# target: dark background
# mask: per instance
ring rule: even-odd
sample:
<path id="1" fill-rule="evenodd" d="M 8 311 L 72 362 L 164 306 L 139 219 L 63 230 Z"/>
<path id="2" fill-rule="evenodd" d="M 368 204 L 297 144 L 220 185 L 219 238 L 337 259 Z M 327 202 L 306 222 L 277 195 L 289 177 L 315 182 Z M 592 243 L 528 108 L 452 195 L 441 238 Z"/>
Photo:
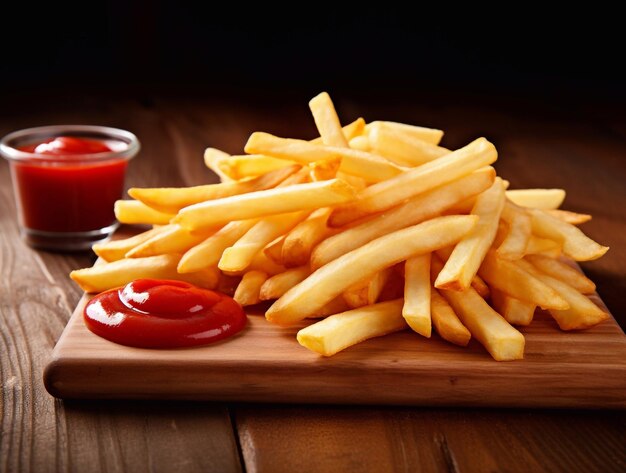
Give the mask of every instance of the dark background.
<path id="1" fill-rule="evenodd" d="M 414 12 L 390 3 L 369 7 L 362 5 L 292 3 L 289 9 L 272 8 L 262 2 L 252 8 L 236 3 L 216 7 L 207 2 L 199 6 L 186 2 L 113 1 L 76 3 L 54 2 L 39 6 L 34 2 L 13 2 L 2 10 L 0 84 L 0 97 L 7 103 L 79 94 L 127 94 L 132 96 L 179 95 L 213 95 L 246 99 L 264 97 L 307 98 L 324 89 L 336 95 L 391 97 L 442 95 L 487 97 L 502 96 L 566 102 L 571 101 L 624 102 L 626 77 L 622 67 L 625 41 L 620 15 L 598 4 L 590 5 L 587 11 L 564 10 L 549 12 L 547 6 L 508 2 L 499 9 L 459 11 L 449 3 L 438 9 L 414 2 Z"/>

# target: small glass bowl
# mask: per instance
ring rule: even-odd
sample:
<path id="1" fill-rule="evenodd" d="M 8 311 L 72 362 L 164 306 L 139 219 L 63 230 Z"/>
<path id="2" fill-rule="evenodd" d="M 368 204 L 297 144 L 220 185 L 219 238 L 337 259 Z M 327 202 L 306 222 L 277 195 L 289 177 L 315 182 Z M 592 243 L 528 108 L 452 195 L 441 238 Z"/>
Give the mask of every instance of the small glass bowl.
<path id="1" fill-rule="evenodd" d="M 59 125 L 25 129 L 8 134 L 0 142 L 0 154 L 9 161 L 17 207 L 18 221 L 21 233 L 27 243 L 36 248 L 60 251 L 80 251 L 88 249 L 95 243 L 109 237 L 118 226 L 114 213 L 114 202 L 122 197 L 128 161 L 136 155 L 140 148 L 138 138 L 128 131 L 108 127 L 84 125 Z M 61 136 L 101 142 L 107 145 L 111 151 L 83 154 L 52 155 L 26 151 L 27 147 Z"/>

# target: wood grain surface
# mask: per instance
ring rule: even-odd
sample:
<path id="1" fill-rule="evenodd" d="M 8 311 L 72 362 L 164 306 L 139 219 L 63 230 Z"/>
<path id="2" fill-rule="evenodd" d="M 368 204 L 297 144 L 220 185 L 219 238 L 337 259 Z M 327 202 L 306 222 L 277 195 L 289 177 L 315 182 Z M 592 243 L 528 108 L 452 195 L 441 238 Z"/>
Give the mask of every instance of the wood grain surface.
<path id="1" fill-rule="evenodd" d="M 69 270 L 89 265 L 93 260 L 89 254 L 63 255 L 32 251 L 19 241 L 7 163 L 0 162 L 0 312 L 0 377 L 3 385 L 0 400 L 0 472 L 29 471 L 240 471 L 269 472 L 292 471 L 516 471 L 619 472 L 626 470 L 625 419 L 623 411 L 567 411 L 446 408 L 330 407 L 139 401 L 55 401 L 43 388 L 42 371 L 81 293 L 67 278 Z M 446 130 L 445 146 L 460 146 L 479 134 L 494 140 L 501 154 L 496 167 L 516 187 L 564 187 L 568 192 L 565 208 L 595 215 L 583 230 L 612 249 L 604 259 L 582 265 L 598 285 L 598 292 L 623 328 L 626 324 L 626 221 L 623 206 L 626 199 L 626 117 L 618 105 L 579 102 L 549 104 L 535 99 L 520 100 L 483 96 L 424 95 L 413 98 L 377 96 L 337 97 L 337 108 L 345 122 L 362 114 L 367 120 L 386 119 L 440 127 Z M 131 164 L 128 185 L 174 185 L 207 183 L 215 179 L 200 162 L 204 146 L 215 146 L 231 152 L 240 151 L 249 133 L 258 129 L 285 136 L 313 137 L 315 130 L 304 100 L 309 97 L 287 93 L 272 103 L 273 96 L 260 101 L 206 98 L 103 97 L 92 94 L 73 94 L 46 102 L 33 90 L 15 98 L 16 107 L 2 106 L 0 133 L 42 124 L 85 123 L 118 126 L 135 132 L 143 142 L 142 154 Z"/>
<path id="2" fill-rule="evenodd" d="M 466 349 L 447 343 L 436 336 L 428 340 L 406 331 L 366 341 L 331 357 L 322 357 L 300 346 L 296 339 L 297 327 L 286 329 L 269 324 L 259 310 L 249 315 L 247 328 L 239 335 L 227 341 L 209 346 L 174 350 L 154 350 L 126 347 L 104 340 L 89 331 L 83 322 L 83 309 L 90 297 L 85 296 L 80 302 L 55 348 L 44 375 L 45 386 L 50 393 L 60 398 L 130 398 L 309 403 L 508 407 L 557 407 L 626 408 L 626 337 L 613 318 L 586 331 L 561 332 L 548 314 L 538 312 L 531 326 L 521 329 L 526 339 L 524 360 L 512 362 L 497 362 L 474 340 Z"/>

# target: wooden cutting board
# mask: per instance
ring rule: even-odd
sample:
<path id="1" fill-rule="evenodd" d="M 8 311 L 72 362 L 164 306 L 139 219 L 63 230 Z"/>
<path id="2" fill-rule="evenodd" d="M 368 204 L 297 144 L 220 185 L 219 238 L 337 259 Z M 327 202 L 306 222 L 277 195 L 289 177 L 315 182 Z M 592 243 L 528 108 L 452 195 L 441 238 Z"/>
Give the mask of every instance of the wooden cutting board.
<path id="1" fill-rule="evenodd" d="M 613 318 L 589 330 L 580 332 L 561 332 L 547 314 L 538 312 L 532 326 L 521 329 L 526 337 L 525 360 L 497 363 L 475 340 L 466 348 L 456 347 L 441 340 L 436 334 L 429 340 L 407 331 L 367 341 L 329 358 L 322 357 L 300 346 L 295 337 L 298 328 L 284 329 L 268 324 L 261 315 L 250 315 L 247 329 L 231 340 L 200 348 L 165 350 L 136 349 L 115 344 L 92 334 L 83 324 L 82 311 L 87 299 L 86 295 L 80 302 L 55 348 L 44 375 L 45 387 L 54 396 L 64 398 L 141 398 L 310 403 L 541 407 L 626 408 L 626 337 Z"/>

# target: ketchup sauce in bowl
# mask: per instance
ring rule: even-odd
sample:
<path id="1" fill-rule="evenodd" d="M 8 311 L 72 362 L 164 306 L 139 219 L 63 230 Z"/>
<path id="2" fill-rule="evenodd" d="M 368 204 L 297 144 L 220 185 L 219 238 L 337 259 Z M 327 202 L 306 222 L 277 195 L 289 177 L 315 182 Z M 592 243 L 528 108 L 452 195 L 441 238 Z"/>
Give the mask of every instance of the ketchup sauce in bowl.
<path id="1" fill-rule="evenodd" d="M 122 197 L 126 170 L 129 160 L 136 155 L 140 147 L 137 138 L 130 132 L 108 127 L 76 125 L 72 126 L 54 126 L 26 129 L 9 134 L 0 141 L 0 154 L 9 160 L 16 199 L 20 229 L 26 241 L 33 247 L 62 251 L 83 250 L 90 248 L 92 244 L 110 236 L 117 226 L 113 210 L 114 202 Z"/>

